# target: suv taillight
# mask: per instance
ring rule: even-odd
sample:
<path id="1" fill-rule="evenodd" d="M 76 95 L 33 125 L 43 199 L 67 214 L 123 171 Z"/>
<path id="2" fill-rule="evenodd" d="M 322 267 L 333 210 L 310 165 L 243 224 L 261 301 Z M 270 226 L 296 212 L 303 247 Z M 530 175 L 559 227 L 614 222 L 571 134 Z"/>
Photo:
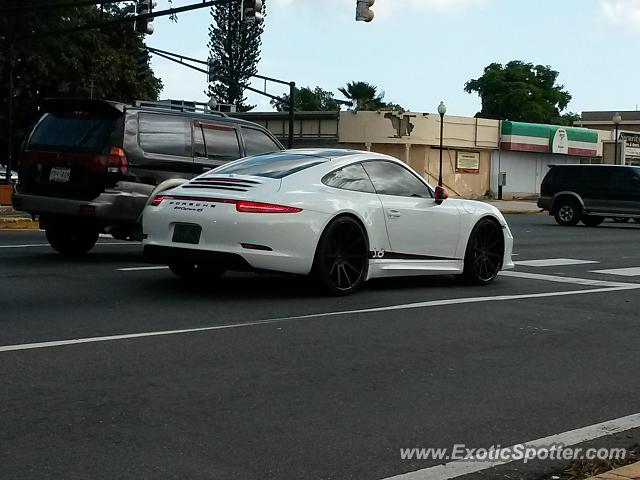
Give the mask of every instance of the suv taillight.
<path id="1" fill-rule="evenodd" d="M 126 175 L 128 171 L 128 164 L 126 156 L 123 149 L 119 147 L 110 147 L 108 155 L 106 158 L 106 165 L 107 173 L 110 173 Z"/>

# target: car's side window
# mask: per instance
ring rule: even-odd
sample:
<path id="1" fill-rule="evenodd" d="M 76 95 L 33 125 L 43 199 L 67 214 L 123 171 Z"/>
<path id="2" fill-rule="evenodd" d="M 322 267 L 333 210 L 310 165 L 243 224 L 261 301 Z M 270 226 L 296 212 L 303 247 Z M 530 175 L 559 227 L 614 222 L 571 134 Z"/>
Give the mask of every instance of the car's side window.
<path id="1" fill-rule="evenodd" d="M 361 164 L 358 163 L 344 167 L 328 174 L 322 179 L 323 183 L 328 186 L 340 189 L 369 193 L 375 193 L 374 187 L 369 177 Z"/>
<path id="2" fill-rule="evenodd" d="M 392 162 L 386 161 L 367 161 L 362 164 L 371 179 L 377 194 L 409 197 L 433 198 L 430 189 L 411 172 L 405 168 Z"/>
<path id="3" fill-rule="evenodd" d="M 207 157 L 211 159 L 233 160 L 240 158 L 240 149 L 236 128 L 205 123 L 201 124 L 204 134 Z"/>
<path id="4" fill-rule="evenodd" d="M 139 142 L 141 147 L 145 152 L 168 155 L 192 157 L 192 131 L 190 119 L 178 116 L 141 113 L 139 116 Z"/>
<path id="5" fill-rule="evenodd" d="M 281 149 L 267 134 L 259 130 L 251 128 L 244 128 L 242 129 L 246 151 L 246 155 L 249 156 L 280 151 Z"/>

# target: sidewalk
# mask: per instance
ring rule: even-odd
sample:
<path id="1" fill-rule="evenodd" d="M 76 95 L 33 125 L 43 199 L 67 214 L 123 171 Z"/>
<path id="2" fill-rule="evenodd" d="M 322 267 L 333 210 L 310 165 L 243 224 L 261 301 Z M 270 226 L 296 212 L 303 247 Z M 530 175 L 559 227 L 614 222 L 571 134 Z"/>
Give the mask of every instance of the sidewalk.
<path id="1" fill-rule="evenodd" d="M 13 230 L 24 229 L 38 229 L 39 225 L 38 221 L 33 221 L 30 215 L 23 212 L 17 212 L 12 207 L 4 206 L 0 206 L 0 229 L 9 229 Z"/>
<path id="2" fill-rule="evenodd" d="M 631 464 L 587 479 L 588 480 L 640 480 L 640 462 Z"/>
<path id="3" fill-rule="evenodd" d="M 504 214 L 536 214 L 541 212 L 541 209 L 537 206 L 536 201 L 528 201 L 514 200 L 510 201 L 500 200 L 481 200 L 484 202 L 492 205 L 499 209 Z"/>

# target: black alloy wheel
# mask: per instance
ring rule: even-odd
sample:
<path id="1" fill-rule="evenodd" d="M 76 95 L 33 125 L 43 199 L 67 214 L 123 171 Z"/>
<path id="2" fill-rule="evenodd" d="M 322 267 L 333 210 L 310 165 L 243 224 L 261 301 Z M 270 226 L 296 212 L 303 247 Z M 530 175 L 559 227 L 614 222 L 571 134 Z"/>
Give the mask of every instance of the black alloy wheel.
<path id="1" fill-rule="evenodd" d="M 318 246 L 314 263 L 313 275 L 322 288 L 331 295 L 348 295 L 357 290 L 363 283 L 367 275 L 369 258 L 368 243 L 365 230 L 358 221 L 350 217 L 339 217 L 331 222 L 323 233 Z"/>
<path id="2" fill-rule="evenodd" d="M 476 226 L 471 234 L 465 257 L 465 262 L 463 275 L 463 279 L 468 283 L 482 286 L 487 285 L 493 281 L 497 276 L 502 267 L 504 254 L 504 236 L 501 228 L 495 221 L 488 219 L 483 219 Z"/>

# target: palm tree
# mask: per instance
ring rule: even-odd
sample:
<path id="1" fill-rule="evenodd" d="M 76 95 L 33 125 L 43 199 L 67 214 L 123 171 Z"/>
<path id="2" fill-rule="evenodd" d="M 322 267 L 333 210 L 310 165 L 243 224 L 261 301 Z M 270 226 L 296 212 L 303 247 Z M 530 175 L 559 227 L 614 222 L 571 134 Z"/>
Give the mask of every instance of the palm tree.
<path id="1" fill-rule="evenodd" d="M 344 102 L 350 109 L 355 111 L 362 110 L 377 110 L 386 106 L 383 100 L 384 96 L 384 92 L 378 93 L 378 89 L 376 86 L 366 82 L 359 81 L 347 83 L 346 87 L 339 88 L 339 90 L 342 94 L 348 100 Z"/>

